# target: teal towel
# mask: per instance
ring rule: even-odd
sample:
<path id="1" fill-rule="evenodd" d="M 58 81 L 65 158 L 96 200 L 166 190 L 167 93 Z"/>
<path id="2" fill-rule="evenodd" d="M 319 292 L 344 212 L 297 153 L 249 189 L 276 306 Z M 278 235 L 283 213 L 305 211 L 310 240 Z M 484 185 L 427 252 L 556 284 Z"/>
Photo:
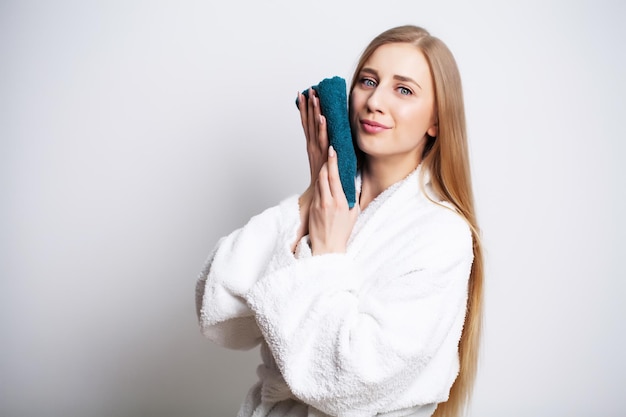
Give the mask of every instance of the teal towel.
<path id="1" fill-rule="evenodd" d="M 327 123 L 327 129 L 329 142 L 337 152 L 338 165 L 341 183 L 350 208 L 354 206 L 356 202 L 356 198 L 355 181 L 357 166 L 356 156 L 352 139 L 349 119 L 346 88 L 346 83 L 344 79 L 337 76 L 323 80 L 318 84 L 311 87 L 316 91 L 320 101 L 321 113 L 325 116 Z M 302 92 L 308 99 L 308 88 Z"/>

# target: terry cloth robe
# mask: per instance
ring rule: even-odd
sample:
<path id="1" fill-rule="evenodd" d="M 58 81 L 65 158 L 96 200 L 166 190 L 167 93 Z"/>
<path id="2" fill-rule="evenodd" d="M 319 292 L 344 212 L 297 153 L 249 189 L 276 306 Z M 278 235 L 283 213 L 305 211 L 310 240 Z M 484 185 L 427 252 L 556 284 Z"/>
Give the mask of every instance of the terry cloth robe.
<path id="1" fill-rule="evenodd" d="M 291 250 L 300 222 L 298 196 L 293 196 L 254 217 L 242 228 L 221 239 L 207 261 L 196 287 L 197 312 L 203 334 L 220 345 L 235 349 L 249 349 L 260 344 L 263 363 L 256 369 L 260 381 L 252 387 L 239 412 L 238 417 L 302 417 L 431 416 L 438 403 L 445 401 L 459 370 L 458 346 L 465 316 L 470 269 L 473 260 L 472 237 L 468 225 L 454 210 L 429 201 L 420 189 L 418 169 L 379 195 L 359 216 L 349 239 L 346 253 L 312 256 L 307 235 L 299 241 L 294 255 Z M 433 192 L 427 183 L 424 189 L 431 197 Z"/>

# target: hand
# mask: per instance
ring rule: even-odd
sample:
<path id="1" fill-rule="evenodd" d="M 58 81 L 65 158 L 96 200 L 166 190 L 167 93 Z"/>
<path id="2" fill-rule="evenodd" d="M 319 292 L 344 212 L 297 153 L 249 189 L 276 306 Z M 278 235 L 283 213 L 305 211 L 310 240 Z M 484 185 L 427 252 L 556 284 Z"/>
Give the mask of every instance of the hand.
<path id="1" fill-rule="evenodd" d="M 311 88 L 308 92 L 308 99 L 302 94 L 298 92 L 298 105 L 303 129 L 305 134 L 307 151 L 310 170 L 310 182 L 308 187 L 299 199 L 300 215 L 301 221 L 296 238 L 292 245 L 292 251 L 295 251 L 295 247 L 302 237 L 309 233 L 309 213 L 311 204 L 315 190 L 315 184 L 317 180 L 321 169 L 328 157 L 328 142 L 326 119 L 321 113 L 319 101 L 315 91 Z"/>
<path id="2" fill-rule="evenodd" d="M 321 168 L 312 198 L 309 214 L 309 234 L 313 256 L 327 253 L 342 253 L 346 251 L 348 241 L 360 211 L 358 200 L 356 205 L 350 209 L 340 181 L 336 152 L 330 147 L 328 153 L 328 161 Z"/>
<path id="3" fill-rule="evenodd" d="M 302 126 L 306 137 L 306 143 L 310 169 L 310 189 L 314 188 L 315 181 L 317 180 L 322 165 L 326 162 L 329 143 L 327 133 L 327 127 L 325 117 L 321 115 L 320 102 L 315 91 L 311 88 L 308 93 L 308 99 L 301 93 L 298 94 L 298 101 Z"/>

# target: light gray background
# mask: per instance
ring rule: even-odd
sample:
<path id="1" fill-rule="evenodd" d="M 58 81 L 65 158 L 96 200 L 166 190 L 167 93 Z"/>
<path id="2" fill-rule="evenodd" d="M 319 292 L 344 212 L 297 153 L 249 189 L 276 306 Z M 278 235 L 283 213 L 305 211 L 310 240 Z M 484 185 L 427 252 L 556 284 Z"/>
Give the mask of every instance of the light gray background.
<path id="1" fill-rule="evenodd" d="M 476 197 L 486 250 L 487 278 L 484 350 L 471 416 L 622 416 L 626 414 L 624 320 L 626 308 L 624 168 L 626 100 L 625 3 L 616 1 L 439 1 L 319 1 L 303 3 L 288 1 L 124 1 L 3 1 L 0 5 L 0 404 L 1 416 L 233 416 L 255 376 L 258 351 L 239 353 L 218 348 L 201 337 L 196 324 L 193 293 L 196 275 L 218 238 L 244 223 L 250 216 L 305 188 L 308 174 L 304 143 L 294 102 L 296 92 L 332 74 L 349 78 L 362 49 L 372 37 L 391 26 L 407 23 L 423 25 L 446 42 L 457 57 L 464 82 Z"/>

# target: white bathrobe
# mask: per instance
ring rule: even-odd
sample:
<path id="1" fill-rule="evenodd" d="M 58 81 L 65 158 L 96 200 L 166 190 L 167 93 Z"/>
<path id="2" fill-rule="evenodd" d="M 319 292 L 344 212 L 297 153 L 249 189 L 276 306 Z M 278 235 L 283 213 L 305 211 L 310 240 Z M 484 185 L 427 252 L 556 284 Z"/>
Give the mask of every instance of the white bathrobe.
<path id="1" fill-rule="evenodd" d="M 221 239 L 208 260 L 198 282 L 196 297 L 200 324 L 204 335 L 218 344 L 235 349 L 248 349 L 261 344 L 262 363 L 258 369 L 259 381 L 250 391 L 239 413 L 238 417 L 302 417 L 431 416 L 438 403 L 445 401 L 459 370 L 458 345 L 465 317 L 469 274 L 473 259 L 472 238 L 468 224 L 452 209 L 429 201 L 419 188 L 419 169 L 378 196 L 358 217 L 345 253 L 312 256 L 307 236 L 299 242 L 294 256 L 291 249 L 300 221 L 298 197 L 294 196 L 254 217 L 242 228 Z M 426 184 L 425 191 L 432 196 L 431 188 Z"/>

